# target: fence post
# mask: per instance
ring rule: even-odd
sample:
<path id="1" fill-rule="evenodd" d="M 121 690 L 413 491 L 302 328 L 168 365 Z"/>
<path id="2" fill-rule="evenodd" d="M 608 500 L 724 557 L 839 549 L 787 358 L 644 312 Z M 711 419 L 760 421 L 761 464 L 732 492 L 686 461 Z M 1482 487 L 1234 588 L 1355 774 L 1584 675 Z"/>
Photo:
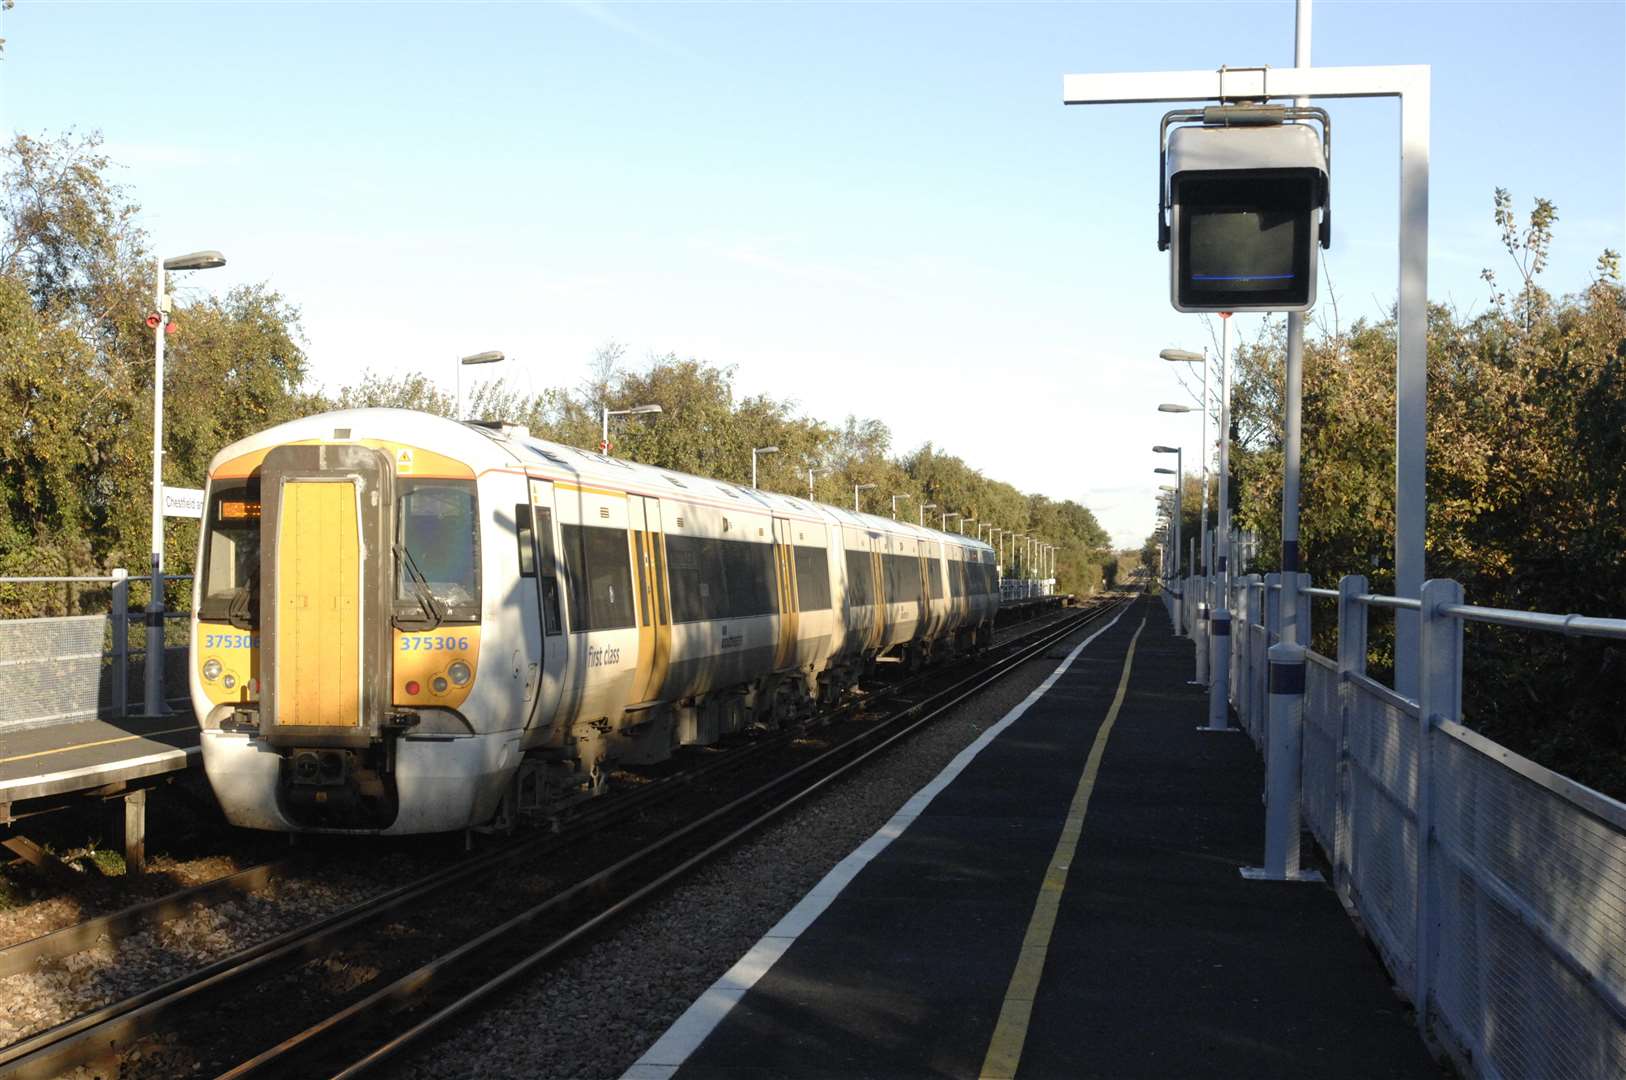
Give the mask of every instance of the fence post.
<path id="1" fill-rule="evenodd" d="M 1307 573 L 1298 573 L 1296 592 L 1297 604 L 1296 621 L 1298 643 L 1308 651 L 1313 647 L 1311 615 L 1312 609 L 1312 598 L 1307 591 L 1312 585 L 1311 575 Z"/>
<path id="2" fill-rule="evenodd" d="M 1281 573 L 1267 573 L 1264 578 L 1265 585 L 1264 602 L 1265 625 L 1267 629 L 1266 648 L 1278 642 L 1281 625 Z"/>
<path id="3" fill-rule="evenodd" d="M 1259 678 L 1254 671 L 1254 627 L 1264 625 L 1265 612 L 1260 574 L 1250 574 L 1242 580 L 1242 620 L 1246 626 L 1242 640 L 1242 657 L 1247 668 L 1247 711 L 1242 714 L 1242 723 L 1255 742 L 1259 742 L 1259 695 Z"/>
<path id="4" fill-rule="evenodd" d="M 1203 578 L 1196 578 L 1198 593 L 1193 630 L 1195 662 L 1194 678 L 1189 685 L 1208 686 L 1209 651 L 1211 647 L 1210 621 L 1211 617 L 1208 582 Z"/>
<path id="5" fill-rule="evenodd" d="M 1335 765 L 1333 849 L 1332 855 L 1335 889 L 1347 904 L 1350 898 L 1349 889 L 1353 859 L 1351 847 L 1350 814 L 1349 735 L 1354 691 L 1349 676 L 1366 673 L 1368 612 L 1366 606 L 1355 599 L 1370 591 L 1364 575 L 1347 575 L 1338 582 L 1338 657 L 1340 713 Z"/>
<path id="6" fill-rule="evenodd" d="M 1424 583 L 1420 597 L 1419 630 L 1419 727 L 1416 816 L 1417 822 L 1415 1002 L 1419 1023 L 1425 1030 L 1429 1024 L 1428 1012 L 1436 957 L 1440 903 L 1433 872 L 1436 770 L 1433 730 L 1440 721 L 1459 721 L 1461 708 L 1462 620 L 1438 612 L 1442 605 L 1463 603 L 1463 591 L 1460 583 L 1447 579 L 1432 579 Z"/>
<path id="7" fill-rule="evenodd" d="M 111 573 L 114 580 L 111 587 L 110 618 L 112 637 L 112 671 L 110 677 L 111 708 L 114 715 L 120 718 L 128 717 L 129 640 L 128 635 L 128 571 L 124 568 L 114 568 Z"/>

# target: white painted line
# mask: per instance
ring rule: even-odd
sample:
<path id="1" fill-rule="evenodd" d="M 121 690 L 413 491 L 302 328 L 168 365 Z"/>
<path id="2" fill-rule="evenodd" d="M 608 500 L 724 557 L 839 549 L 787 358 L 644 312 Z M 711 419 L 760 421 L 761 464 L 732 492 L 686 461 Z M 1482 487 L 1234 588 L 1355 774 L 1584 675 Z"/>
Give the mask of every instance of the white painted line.
<path id="1" fill-rule="evenodd" d="M 1115 625 L 1130 608 L 1126 607 L 1108 623 L 1077 645 L 1041 684 L 959 754 L 885 824 L 825 876 L 818 884 L 732 967 L 691 1005 L 622 1076 L 621 1080 L 668 1080 L 742 998 L 869 862 L 910 826 L 922 810 L 964 770 L 968 763 L 1051 689 L 1089 644 Z"/>

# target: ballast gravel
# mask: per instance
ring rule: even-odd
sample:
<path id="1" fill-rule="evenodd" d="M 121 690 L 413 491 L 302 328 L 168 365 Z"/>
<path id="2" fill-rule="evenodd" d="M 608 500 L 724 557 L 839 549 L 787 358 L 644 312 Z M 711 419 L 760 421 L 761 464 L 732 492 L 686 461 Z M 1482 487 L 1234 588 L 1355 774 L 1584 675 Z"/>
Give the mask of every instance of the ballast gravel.
<path id="1" fill-rule="evenodd" d="M 409 1080 L 449 1080 L 453 1078 L 525 1078 L 529 1080 L 595 1080 L 619 1077 L 711 984 L 740 958 L 834 866 L 871 835 L 963 749 L 1031 692 L 1079 641 L 1103 625 L 1097 621 L 882 756 L 695 873 L 667 895 L 635 913 L 554 970 L 484 1004 L 452 1025 L 452 1030 L 386 1066 L 383 1073 Z"/>
<path id="2" fill-rule="evenodd" d="M 0 978 L 0 1045 L 7 1045 L 36 1032 L 190 972 L 254 944 L 361 901 L 389 886 L 383 875 L 328 872 L 320 880 L 301 877 L 276 879 L 266 890 L 197 906 L 187 915 L 113 942 L 103 938 L 91 948 L 43 963 L 36 968 Z"/>

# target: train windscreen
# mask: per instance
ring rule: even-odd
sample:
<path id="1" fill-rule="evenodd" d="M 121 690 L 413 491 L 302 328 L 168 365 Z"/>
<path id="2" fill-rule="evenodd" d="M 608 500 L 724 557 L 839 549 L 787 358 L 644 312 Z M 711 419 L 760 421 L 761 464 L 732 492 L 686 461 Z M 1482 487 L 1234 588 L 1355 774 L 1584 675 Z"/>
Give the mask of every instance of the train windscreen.
<path id="1" fill-rule="evenodd" d="M 211 494 L 205 525 L 207 535 L 204 547 L 204 582 L 199 617 L 211 621 L 230 621 L 247 630 L 258 622 L 260 531 L 261 506 L 258 481 L 247 481 L 215 487 Z"/>
<path id="2" fill-rule="evenodd" d="M 419 587 L 413 569 L 435 600 L 445 621 L 477 621 L 480 614 L 479 566 L 477 552 L 477 509 L 474 483 L 467 481 L 431 479 L 401 480 L 396 527 L 396 543 L 410 558 L 410 562 L 397 556 L 396 581 L 396 612 L 410 615 L 419 612 Z"/>

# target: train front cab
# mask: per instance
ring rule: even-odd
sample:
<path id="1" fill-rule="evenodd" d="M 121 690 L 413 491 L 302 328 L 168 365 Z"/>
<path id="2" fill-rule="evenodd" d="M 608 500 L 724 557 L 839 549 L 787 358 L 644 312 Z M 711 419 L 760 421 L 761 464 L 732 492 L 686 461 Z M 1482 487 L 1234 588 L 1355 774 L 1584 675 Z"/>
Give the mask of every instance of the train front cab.
<path id="1" fill-rule="evenodd" d="M 424 469 L 430 455 L 379 445 L 313 442 L 278 446 L 222 468 L 210 480 L 194 625 L 193 697 L 202 726 L 204 766 L 228 819 L 242 826 L 278 830 L 417 832 L 457 830 L 491 816 L 504 774 L 518 762 L 514 735 L 479 735 L 463 715 L 478 669 L 481 618 L 477 499 L 473 472 L 449 459 Z"/>

